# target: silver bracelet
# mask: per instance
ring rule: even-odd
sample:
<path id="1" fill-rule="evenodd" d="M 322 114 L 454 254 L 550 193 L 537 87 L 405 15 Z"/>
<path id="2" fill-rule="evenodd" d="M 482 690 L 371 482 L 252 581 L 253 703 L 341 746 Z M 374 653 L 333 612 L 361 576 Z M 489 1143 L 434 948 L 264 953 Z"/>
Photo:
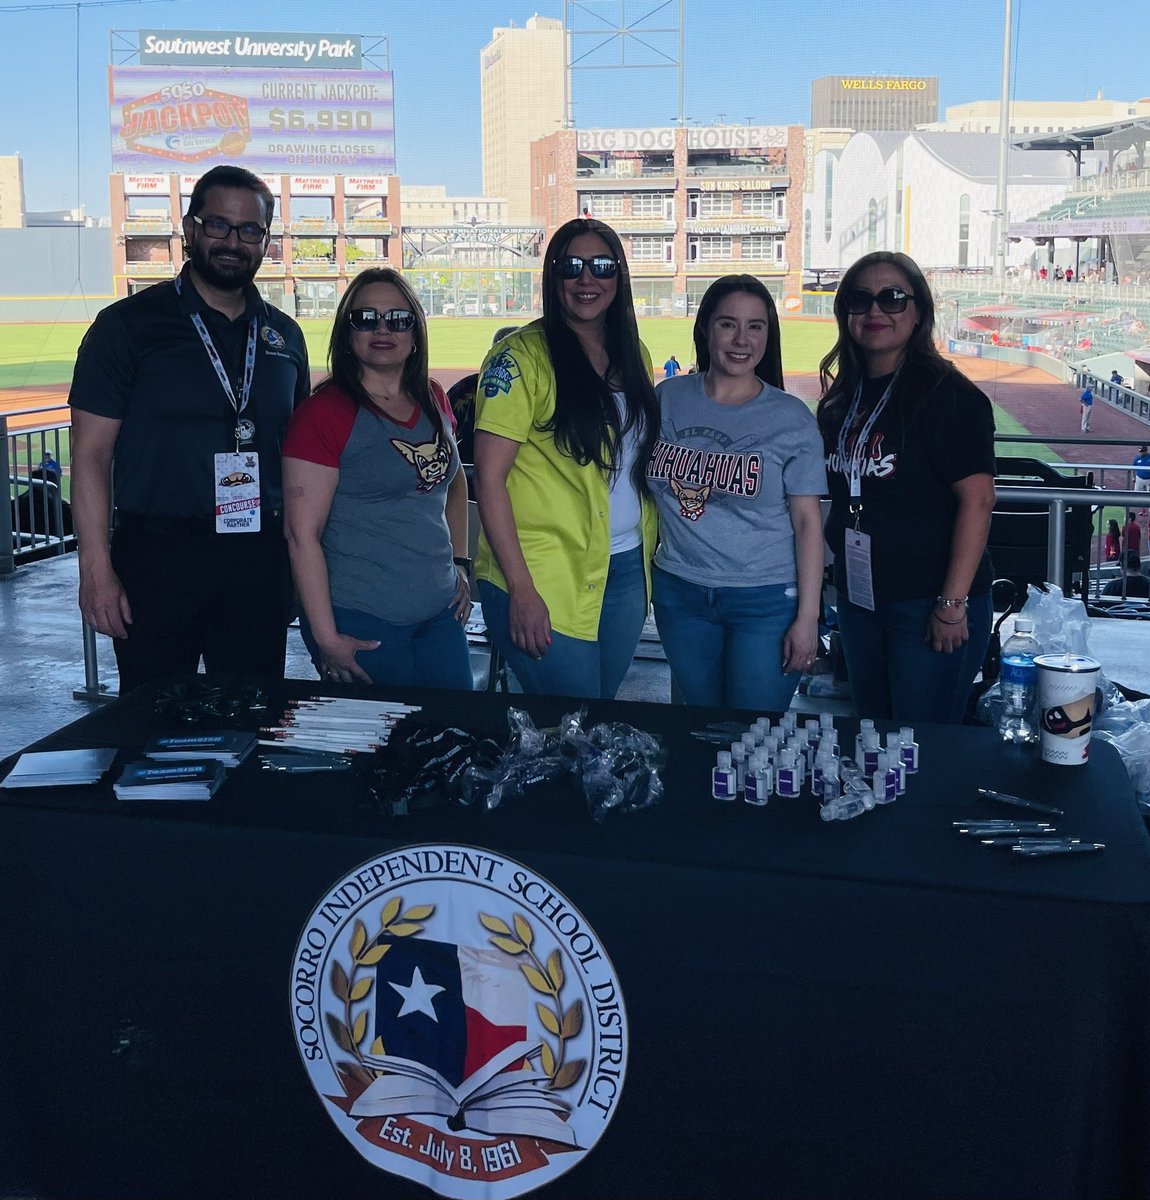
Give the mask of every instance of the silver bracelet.
<path id="1" fill-rule="evenodd" d="M 964 609 L 968 606 L 968 597 L 954 598 L 948 598 L 940 596 L 936 598 L 935 607 L 954 608 L 960 607 Z"/>

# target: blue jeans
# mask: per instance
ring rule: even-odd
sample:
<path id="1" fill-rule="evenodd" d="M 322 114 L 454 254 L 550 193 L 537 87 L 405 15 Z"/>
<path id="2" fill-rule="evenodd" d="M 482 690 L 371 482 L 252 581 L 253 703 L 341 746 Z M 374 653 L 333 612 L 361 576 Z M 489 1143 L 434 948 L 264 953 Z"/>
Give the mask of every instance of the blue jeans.
<path id="1" fill-rule="evenodd" d="M 392 624 L 372 615 L 355 610 L 332 606 L 337 632 L 361 640 L 378 640 L 381 644 L 374 650 L 357 652 L 356 661 L 375 684 L 472 690 L 474 685 L 470 663 L 470 654 L 463 625 L 456 620 L 450 605 L 438 615 L 427 620 L 407 625 Z M 317 665 L 320 655 L 305 616 L 300 622 L 305 645 Z"/>
<path id="2" fill-rule="evenodd" d="M 552 631 L 552 642 L 543 658 L 537 660 L 512 643 L 509 632 L 509 598 L 507 592 L 484 579 L 479 582 L 480 595 L 489 637 L 510 666 L 525 693 L 613 699 L 632 662 L 648 609 L 642 546 L 611 556 L 596 641 L 580 639 Z"/>
<path id="3" fill-rule="evenodd" d="M 795 583 L 748 587 L 705 587 L 655 567 L 653 574 L 653 598 L 656 621 L 674 679 L 686 704 L 742 708 L 772 713 L 787 710 L 799 681 L 799 673 L 783 674 L 783 640 L 798 611 L 798 595 Z"/>
<path id="4" fill-rule="evenodd" d="M 974 678 L 981 668 L 989 640 L 993 615 L 990 594 L 970 598 L 967 614 L 969 639 L 962 648 L 949 654 L 934 651 L 924 637 L 934 602 L 932 598 L 880 602 L 873 613 L 847 601 L 845 585 L 839 592 L 838 620 L 857 715 L 910 724 L 922 722 L 961 723 Z"/>

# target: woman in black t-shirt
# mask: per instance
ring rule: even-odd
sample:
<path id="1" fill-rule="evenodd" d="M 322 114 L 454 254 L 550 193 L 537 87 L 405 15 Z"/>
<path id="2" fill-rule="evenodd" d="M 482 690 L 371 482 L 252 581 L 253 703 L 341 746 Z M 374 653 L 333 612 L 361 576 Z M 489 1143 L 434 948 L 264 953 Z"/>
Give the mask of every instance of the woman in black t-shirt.
<path id="1" fill-rule="evenodd" d="M 986 544 L 994 498 L 994 427 L 990 401 L 938 353 L 934 343 L 934 307 L 930 289 L 917 265 L 904 254 L 877 252 L 864 256 L 843 275 L 834 304 L 839 339 L 820 365 L 823 392 L 817 412 L 825 446 L 832 507 L 825 534 L 836 559 L 840 629 L 858 715 L 907 722 L 959 723 L 989 640 L 991 572 Z"/>

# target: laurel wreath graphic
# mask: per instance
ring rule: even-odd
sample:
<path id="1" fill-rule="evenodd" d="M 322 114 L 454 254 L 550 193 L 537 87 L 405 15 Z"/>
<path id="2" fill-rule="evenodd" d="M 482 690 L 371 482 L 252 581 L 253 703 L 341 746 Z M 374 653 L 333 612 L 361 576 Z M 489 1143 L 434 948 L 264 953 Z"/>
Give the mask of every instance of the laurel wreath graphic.
<path id="1" fill-rule="evenodd" d="M 579 1034 L 583 1025 L 583 1007 L 581 999 L 577 998 L 565 1009 L 561 997 L 565 979 L 561 953 L 556 947 L 543 963 L 533 949 L 534 932 L 529 922 L 520 913 L 512 916 L 513 928 L 497 916 L 479 913 L 480 923 L 491 933 L 490 942 L 499 949 L 515 957 L 526 955 L 529 961 L 517 964 L 533 991 L 549 998 L 551 1003 L 536 1001 L 536 1013 L 544 1029 L 557 1039 L 555 1047 L 543 1036 L 540 1040 L 540 1065 L 549 1078 L 548 1089 L 557 1091 L 569 1088 L 579 1081 L 586 1068 L 586 1059 L 566 1060 L 567 1043 Z"/>
<path id="2" fill-rule="evenodd" d="M 367 1032 L 369 1009 L 363 1008 L 356 1015 L 352 1007 L 366 1000 L 374 983 L 372 976 L 361 972 L 377 965 L 392 946 L 383 937 L 409 937 L 424 931 L 423 923 L 436 912 L 433 904 L 416 905 L 402 912 L 402 896 L 395 896 L 384 905 L 380 913 L 380 931 L 370 938 L 365 924 L 357 919 L 353 925 L 350 947 L 352 958 L 350 970 L 333 958 L 330 975 L 331 992 L 343 1003 L 343 1019 L 329 1012 L 325 1016 L 332 1036 L 341 1049 L 355 1057 L 355 1063 L 344 1061 L 336 1064 L 339 1073 L 359 1085 L 357 1091 L 368 1086 L 382 1072 L 366 1063 L 361 1047 Z M 377 1036 L 371 1044 L 370 1053 L 378 1058 L 387 1055 L 382 1039 Z"/>

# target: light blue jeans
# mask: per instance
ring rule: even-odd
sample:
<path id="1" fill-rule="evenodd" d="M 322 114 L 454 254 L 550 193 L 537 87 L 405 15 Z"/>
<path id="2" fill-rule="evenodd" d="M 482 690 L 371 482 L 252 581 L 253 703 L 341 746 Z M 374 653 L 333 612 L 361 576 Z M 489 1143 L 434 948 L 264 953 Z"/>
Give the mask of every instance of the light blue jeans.
<path id="1" fill-rule="evenodd" d="M 542 658 L 537 660 L 512 643 L 509 632 L 509 596 L 504 590 L 485 580 L 479 581 L 480 596 L 489 636 L 510 666 L 525 693 L 613 699 L 632 662 L 646 618 L 648 606 L 642 546 L 611 556 L 596 641 L 579 639 L 553 631 L 551 644 Z"/>
<path id="2" fill-rule="evenodd" d="M 374 650 L 357 652 L 356 661 L 375 684 L 471 690 L 474 685 L 470 664 L 470 654 L 463 625 L 455 617 L 450 605 L 437 616 L 409 625 L 392 624 L 372 615 L 355 610 L 333 606 L 333 615 L 338 633 L 362 640 L 378 640 L 381 644 Z M 301 634 L 314 662 L 318 662 L 318 650 L 305 616 L 301 621 Z"/>
<path id="3" fill-rule="evenodd" d="M 973 681 L 982 665 L 990 637 L 993 614 L 990 594 L 970 597 L 967 612 L 969 639 L 961 649 L 948 654 L 934 651 L 924 637 L 934 598 L 880 602 L 873 613 L 848 602 L 845 585 L 839 591 L 838 619 L 850 682 L 858 716 L 885 719 L 912 725 L 921 722 L 961 724 Z"/>
<path id="4" fill-rule="evenodd" d="M 749 587 L 705 587 L 655 567 L 653 571 L 653 601 L 657 625 L 674 679 L 686 704 L 741 708 L 770 713 L 786 711 L 799 681 L 799 673 L 783 673 L 783 640 L 798 611 L 798 592 L 795 583 Z"/>

